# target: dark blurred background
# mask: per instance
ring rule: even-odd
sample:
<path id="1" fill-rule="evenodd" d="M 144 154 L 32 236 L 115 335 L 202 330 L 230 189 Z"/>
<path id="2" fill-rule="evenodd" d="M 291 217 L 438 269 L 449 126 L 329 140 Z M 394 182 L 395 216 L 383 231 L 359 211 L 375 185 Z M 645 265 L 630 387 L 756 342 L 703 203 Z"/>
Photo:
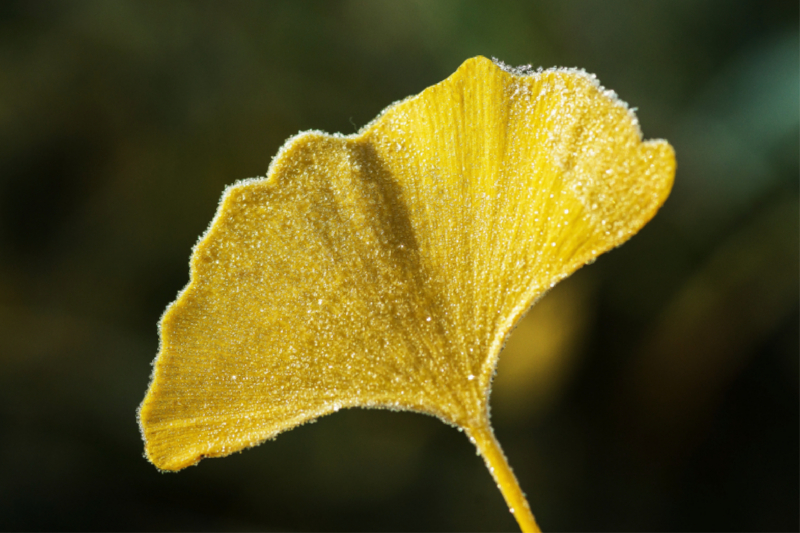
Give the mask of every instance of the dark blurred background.
<path id="1" fill-rule="evenodd" d="M 225 185 L 264 173 L 284 139 L 304 129 L 353 133 L 387 105 L 446 78 L 467 58 L 480 54 L 514 64 L 585 67 L 636 109 L 646 138 L 667 138 L 677 150 L 678 168 L 673 194 L 659 214 L 638 236 L 561 284 L 527 315 L 502 356 L 492 399 L 494 428 L 542 526 L 548 530 L 795 530 L 799 529 L 798 236 L 798 3 L 794 1 L 512 1 L 50 2 L 21 0 L 0 2 L 0 529 L 15 530 L 510 530 L 517 528 L 487 470 L 464 435 L 428 416 L 351 409 L 294 430 L 253 450 L 164 476 L 146 461 L 134 414 L 149 381 L 160 314 L 187 282 L 190 249 L 209 224 Z"/>

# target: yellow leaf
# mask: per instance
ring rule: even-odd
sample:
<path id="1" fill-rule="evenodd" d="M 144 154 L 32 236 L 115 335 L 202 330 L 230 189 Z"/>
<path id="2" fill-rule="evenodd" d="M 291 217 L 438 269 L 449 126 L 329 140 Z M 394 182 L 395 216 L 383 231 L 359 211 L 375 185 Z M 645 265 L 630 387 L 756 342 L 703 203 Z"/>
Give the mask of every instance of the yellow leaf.
<path id="1" fill-rule="evenodd" d="M 466 430 L 485 458 L 514 514 L 526 530 L 537 526 L 493 436 L 488 417 L 488 395 L 497 357 L 510 330 L 531 304 L 558 281 L 634 234 L 652 217 L 670 192 L 675 166 L 673 151 L 665 141 L 642 142 L 636 119 L 629 110 L 582 71 L 557 69 L 526 75 L 505 70 L 483 57 L 467 60 L 450 78 L 390 107 L 357 135 L 347 137 L 312 131 L 293 136 L 277 154 L 266 178 L 240 182 L 227 189 L 213 223 L 192 254 L 190 283 L 161 319 L 161 345 L 150 386 L 139 413 L 148 458 L 161 470 L 178 470 L 207 457 L 226 455 L 257 444 L 299 424 L 346 407 L 377 407 L 427 412 Z"/>

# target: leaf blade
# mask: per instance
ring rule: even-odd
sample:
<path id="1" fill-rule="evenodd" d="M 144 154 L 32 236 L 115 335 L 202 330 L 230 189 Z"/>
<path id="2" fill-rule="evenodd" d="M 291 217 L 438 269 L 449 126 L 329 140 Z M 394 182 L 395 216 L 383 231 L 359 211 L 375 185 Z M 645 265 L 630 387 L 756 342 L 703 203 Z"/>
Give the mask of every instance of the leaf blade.
<path id="1" fill-rule="evenodd" d="M 205 457 L 225 455 L 257 444 L 303 422 L 345 407 L 358 406 L 398 408 L 425 412 L 466 428 L 488 428 L 487 402 L 492 373 L 507 333 L 532 303 L 558 281 L 603 252 L 624 242 L 651 218 L 669 193 L 675 167 L 673 150 L 663 141 L 643 143 L 634 116 L 584 73 L 558 69 L 524 77 L 505 72 L 485 58 L 473 58 L 443 82 L 388 108 L 356 137 L 338 137 L 311 131 L 289 140 L 274 161 L 267 179 L 250 181 L 228 188 L 212 226 L 193 252 L 191 282 L 161 320 L 161 345 L 150 387 L 139 413 L 148 458 L 162 470 L 181 469 Z"/>

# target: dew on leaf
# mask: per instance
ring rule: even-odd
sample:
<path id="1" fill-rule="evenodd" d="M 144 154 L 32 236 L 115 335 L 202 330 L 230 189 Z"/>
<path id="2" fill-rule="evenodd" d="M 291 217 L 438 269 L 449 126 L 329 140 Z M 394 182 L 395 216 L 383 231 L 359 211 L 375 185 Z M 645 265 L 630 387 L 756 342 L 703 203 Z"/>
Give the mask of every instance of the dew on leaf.
<path id="1" fill-rule="evenodd" d="M 675 167 L 673 149 L 664 141 L 643 141 L 634 113 L 586 72 L 572 69 L 516 69 L 479 57 L 468 60 L 448 79 L 388 108 L 355 136 L 330 135 L 317 131 L 303 132 L 288 140 L 273 160 L 266 178 L 245 180 L 227 188 L 209 229 L 193 250 L 189 284 L 165 313 L 160 324 L 161 343 L 149 388 L 138 413 L 148 459 L 162 470 L 179 470 L 206 458 L 226 455 L 260 443 L 298 425 L 344 408 L 360 406 L 425 412 L 465 431 L 485 461 L 523 530 L 537 530 L 535 520 L 493 434 L 488 416 L 488 393 L 499 353 L 511 328 L 544 291 L 594 258 L 626 241 L 653 217 L 671 190 Z M 216 377 L 237 375 L 236 382 Z"/>

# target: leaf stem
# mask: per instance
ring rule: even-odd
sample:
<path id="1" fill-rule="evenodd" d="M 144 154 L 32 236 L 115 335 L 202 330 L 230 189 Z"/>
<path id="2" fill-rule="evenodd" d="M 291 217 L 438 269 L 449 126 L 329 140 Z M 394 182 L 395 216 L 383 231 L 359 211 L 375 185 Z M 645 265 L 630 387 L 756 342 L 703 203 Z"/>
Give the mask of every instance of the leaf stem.
<path id="1" fill-rule="evenodd" d="M 478 449 L 497 484 L 511 512 L 516 519 L 523 533 L 537 533 L 541 531 L 535 520 L 525 496 L 520 487 L 494 434 L 490 425 L 486 422 L 483 427 L 473 428 L 465 428 L 471 439 Z"/>

